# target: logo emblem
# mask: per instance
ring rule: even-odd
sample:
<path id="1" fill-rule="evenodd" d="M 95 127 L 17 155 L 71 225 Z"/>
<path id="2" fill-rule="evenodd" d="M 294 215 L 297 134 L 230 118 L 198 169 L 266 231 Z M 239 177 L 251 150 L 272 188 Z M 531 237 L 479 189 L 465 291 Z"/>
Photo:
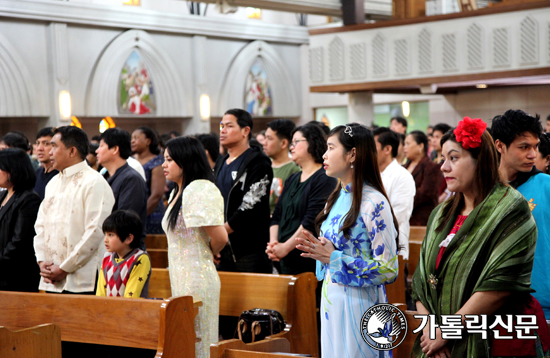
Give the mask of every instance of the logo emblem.
<path id="1" fill-rule="evenodd" d="M 375 305 L 369 308 L 363 315 L 360 323 L 361 333 L 364 340 L 370 347 L 380 351 L 386 351 L 391 350 L 400 345 L 403 341 L 407 333 L 407 323 L 405 315 L 396 307 L 390 304 L 383 303 Z"/>

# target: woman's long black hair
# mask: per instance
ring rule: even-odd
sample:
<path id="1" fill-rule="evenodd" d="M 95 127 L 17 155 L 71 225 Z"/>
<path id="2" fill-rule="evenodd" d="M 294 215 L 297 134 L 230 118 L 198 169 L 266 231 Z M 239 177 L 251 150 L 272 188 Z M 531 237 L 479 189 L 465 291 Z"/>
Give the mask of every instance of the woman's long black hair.
<path id="1" fill-rule="evenodd" d="M 184 136 L 171 139 L 166 144 L 166 150 L 168 154 L 183 171 L 183 185 L 182 192 L 189 184 L 195 180 L 202 179 L 208 180 L 214 183 L 215 179 L 212 170 L 207 159 L 205 149 L 199 140 L 190 136 Z M 168 225 L 169 229 L 172 230 L 176 227 L 178 216 L 182 203 L 182 195 L 176 195 L 180 192 L 177 183 L 175 186 L 175 192 L 170 203 L 176 200 L 170 211 Z"/>
<path id="2" fill-rule="evenodd" d="M 332 129 L 328 136 L 329 137 L 337 135 L 339 142 L 344 146 L 346 153 L 355 148 L 356 150 L 356 159 L 353 164 L 355 169 L 352 181 L 352 201 L 351 208 L 345 216 L 343 223 L 338 232 L 343 232 L 346 239 L 351 239 L 351 228 L 355 226 L 358 217 L 360 213 L 364 183 L 366 183 L 378 191 L 387 198 L 388 196 L 384 188 L 380 175 L 377 158 L 377 151 L 372 132 L 365 126 L 357 123 L 353 123 L 345 126 L 338 126 Z M 328 199 L 326 209 L 321 212 L 317 217 L 315 221 L 318 231 L 322 223 L 327 218 L 340 193 L 340 187 L 337 187 L 331 194 Z M 394 225 L 397 231 L 396 242 L 399 248 L 399 226 L 390 203 L 388 199 L 388 205 L 392 213 Z M 351 128 L 351 135 L 345 132 L 347 127 Z"/>

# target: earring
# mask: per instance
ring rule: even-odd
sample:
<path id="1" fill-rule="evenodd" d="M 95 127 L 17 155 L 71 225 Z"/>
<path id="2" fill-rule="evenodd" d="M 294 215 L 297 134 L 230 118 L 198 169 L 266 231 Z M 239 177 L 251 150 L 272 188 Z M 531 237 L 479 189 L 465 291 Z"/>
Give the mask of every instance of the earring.
<path id="1" fill-rule="evenodd" d="M 350 167 L 353 169 L 354 167 L 352 162 Z"/>

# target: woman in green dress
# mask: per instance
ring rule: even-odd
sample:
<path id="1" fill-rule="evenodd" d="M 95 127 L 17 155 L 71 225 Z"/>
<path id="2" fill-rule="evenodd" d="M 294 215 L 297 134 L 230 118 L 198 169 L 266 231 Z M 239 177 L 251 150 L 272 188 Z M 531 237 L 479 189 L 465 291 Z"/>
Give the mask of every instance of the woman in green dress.
<path id="1" fill-rule="evenodd" d="M 498 169 L 498 158 L 496 149 L 483 121 L 466 117 L 453 132 L 448 132 L 441 140 L 444 162 L 441 168 L 449 190 L 455 194 L 433 211 L 428 222 L 426 236 L 423 242 L 419 262 L 413 278 L 413 297 L 419 314 L 435 314 L 436 324 L 441 324 L 441 315 L 462 315 L 462 325 L 466 326 L 464 315 L 512 315 L 519 314 L 536 314 L 539 330 L 535 330 L 537 339 L 527 340 L 492 340 L 496 328 L 490 329 L 495 316 L 489 316 L 487 326 L 488 336 L 485 340 L 480 333 L 469 333 L 464 329 L 461 333 L 461 339 L 443 339 L 440 328 L 435 328 L 435 339 L 430 339 L 430 324 L 426 325 L 418 336 L 413 349 L 412 357 L 478 357 L 501 356 L 542 356 L 549 348 L 548 331 L 540 305 L 531 295 L 530 280 L 537 234 L 536 225 L 527 202 L 521 194 L 501 181 Z M 515 331 L 507 334 L 517 338 Z"/>

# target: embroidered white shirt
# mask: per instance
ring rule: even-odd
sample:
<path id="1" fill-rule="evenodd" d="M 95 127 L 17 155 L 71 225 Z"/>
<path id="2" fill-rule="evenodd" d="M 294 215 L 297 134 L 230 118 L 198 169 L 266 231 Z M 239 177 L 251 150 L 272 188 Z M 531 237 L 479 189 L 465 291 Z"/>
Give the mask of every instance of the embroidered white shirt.
<path id="1" fill-rule="evenodd" d="M 34 239 L 35 254 L 38 262 L 43 261 L 52 262 L 68 273 L 66 279 L 49 285 L 41 278 L 39 289 L 54 292 L 60 292 L 64 290 L 74 292 L 94 291 L 96 275 L 105 251 L 103 240 L 102 224 L 111 211 L 115 201 L 111 188 L 105 179 L 83 161 L 62 171 L 49 182 L 45 190 L 45 197 L 40 207 L 35 225 L 36 235 Z"/>
<path id="2" fill-rule="evenodd" d="M 394 158 L 381 174 L 382 181 L 397 220 L 399 225 L 399 245 L 403 247 L 399 250 L 399 255 L 403 256 L 403 260 L 408 260 L 409 252 L 409 242 L 410 226 L 409 221 L 413 210 L 414 198 L 416 192 L 414 179 L 409 171 L 397 163 Z"/>

